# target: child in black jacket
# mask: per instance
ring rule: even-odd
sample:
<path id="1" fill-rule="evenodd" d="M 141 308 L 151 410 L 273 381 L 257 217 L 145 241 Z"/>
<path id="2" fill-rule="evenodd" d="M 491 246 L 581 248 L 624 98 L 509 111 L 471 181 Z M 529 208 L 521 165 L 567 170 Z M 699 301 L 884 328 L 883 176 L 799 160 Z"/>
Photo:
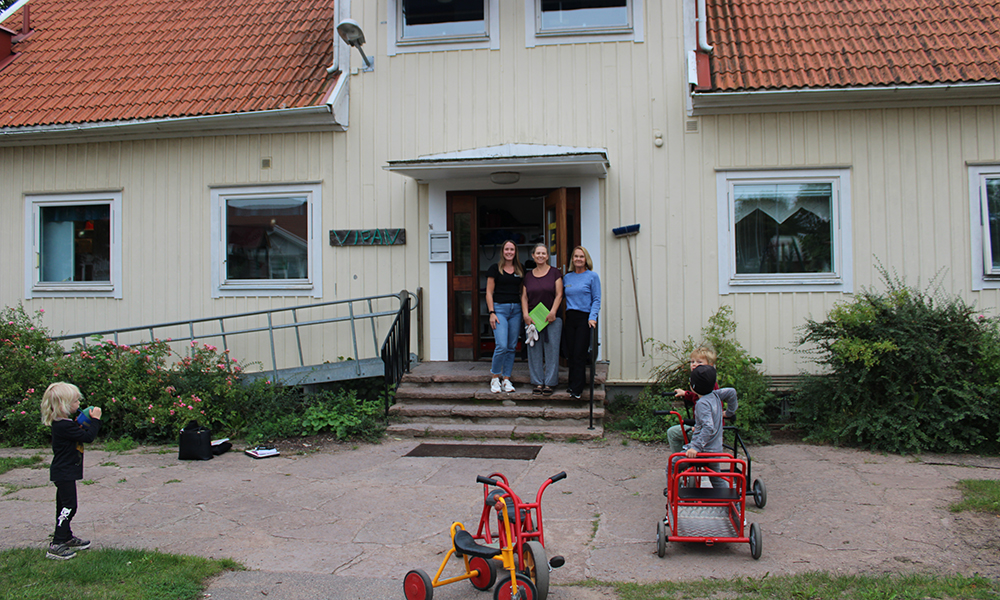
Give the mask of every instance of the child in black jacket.
<path id="1" fill-rule="evenodd" d="M 75 551 L 89 548 L 90 542 L 73 536 L 70 523 L 77 510 L 76 481 L 83 478 L 83 443 L 93 442 L 101 427 L 101 409 L 97 407 L 91 408 L 88 425 L 82 425 L 71 418 L 79 409 L 81 393 L 75 385 L 62 382 L 50 384 L 44 394 L 41 403 L 42 423 L 52 427 L 52 447 L 54 456 L 50 468 L 50 479 L 56 486 L 57 515 L 55 533 L 46 555 L 50 559 L 68 560 L 75 556 Z"/>

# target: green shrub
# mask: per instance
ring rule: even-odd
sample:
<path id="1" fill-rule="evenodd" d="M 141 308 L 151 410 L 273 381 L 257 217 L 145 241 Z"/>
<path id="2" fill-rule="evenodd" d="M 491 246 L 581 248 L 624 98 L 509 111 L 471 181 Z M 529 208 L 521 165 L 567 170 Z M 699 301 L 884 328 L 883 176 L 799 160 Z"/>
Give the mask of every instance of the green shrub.
<path id="1" fill-rule="evenodd" d="M 690 337 L 674 345 L 653 341 L 653 355 L 661 357 L 653 372 L 656 383 L 643 390 L 615 428 L 624 429 L 633 438 L 644 441 L 666 441 L 666 429 L 676 423 L 676 418 L 652 415 L 654 410 L 669 410 L 674 404 L 674 389 L 688 389 L 690 373 L 689 359 L 692 351 L 699 346 L 712 347 L 717 354 L 716 366 L 719 387 L 732 387 L 737 391 L 739 402 L 736 422 L 745 441 L 749 443 L 761 443 L 769 440 L 765 414 L 766 407 L 776 401 L 769 390 L 767 376 L 758 370 L 762 359 L 750 355 L 735 338 L 736 324 L 732 319 L 732 308 L 724 305 L 711 317 L 702 331 L 703 341 L 697 343 Z"/>
<path id="2" fill-rule="evenodd" d="M 48 445 L 51 431 L 40 423 L 40 398 L 50 382 L 62 380 L 76 384 L 83 395 L 81 406 L 100 406 L 104 410 L 101 438 L 110 442 L 176 442 L 179 431 L 192 419 L 212 429 L 214 436 L 245 437 L 253 443 L 329 431 L 339 438 L 376 438 L 383 432 L 381 378 L 328 385 L 329 391 L 311 395 L 300 388 L 280 387 L 264 379 L 246 379 L 244 365 L 212 345 L 192 341 L 186 354 L 178 355 L 165 340 L 130 346 L 99 338 L 75 344 L 71 352 L 63 355 L 62 347 L 50 340 L 49 333 L 36 322 L 42 315 L 41 309 L 33 319 L 20 307 L 2 310 L 4 320 L 0 326 L 0 388 L 6 396 L 0 396 L 0 444 L 27 446 Z"/>
<path id="3" fill-rule="evenodd" d="M 337 392 L 323 391 L 310 398 L 315 402 L 306 408 L 302 421 L 303 435 L 311 435 L 329 431 L 340 441 L 356 438 L 366 438 L 371 439 L 382 434 L 383 406 L 381 399 L 377 397 L 365 399 L 359 398 L 354 390 L 342 391 Z"/>
<path id="4" fill-rule="evenodd" d="M 796 342 L 800 352 L 825 369 L 826 374 L 807 376 L 793 397 L 793 413 L 798 425 L 808 433 L 808 439 L 861 446 L 875 450 L 903 453 L 927 451 L 952 452 L 995 450 L 1000 426 L 997 398 L 1000 381 L 1000 334 L 997 319 L 983 316 L 963 299 L 921 291 L 882 271 L 886 292 L 863 290 L 851 302 L 835 306 L 824 321 L 808 320 Z"/>

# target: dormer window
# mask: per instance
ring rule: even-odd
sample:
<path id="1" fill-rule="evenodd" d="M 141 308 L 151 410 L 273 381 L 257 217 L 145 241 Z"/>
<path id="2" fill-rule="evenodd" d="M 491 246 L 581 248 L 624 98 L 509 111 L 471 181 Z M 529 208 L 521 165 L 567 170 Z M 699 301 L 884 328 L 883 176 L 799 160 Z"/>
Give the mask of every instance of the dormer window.
<path id="1" fill-rule="evenodd" d="M 643 0 L 525 0 L 526 46 L 585 43 L 630 41 L 643 42 Z"/>
<path id="2" fill-rule="evenodd" d="M 488 40 L 488 11 L 487 0 L 398 0 L 397 29 L 397 43 L 422 43 L 426 42 Z"/>
<path id="3" fill-rule="evenodd" d="M 630 0 L 536 0 L 536 11 L 537 33 L 541 35 L 547 34 L 620 32 L 624 30 L 630 30 L 632 26 Z"/>

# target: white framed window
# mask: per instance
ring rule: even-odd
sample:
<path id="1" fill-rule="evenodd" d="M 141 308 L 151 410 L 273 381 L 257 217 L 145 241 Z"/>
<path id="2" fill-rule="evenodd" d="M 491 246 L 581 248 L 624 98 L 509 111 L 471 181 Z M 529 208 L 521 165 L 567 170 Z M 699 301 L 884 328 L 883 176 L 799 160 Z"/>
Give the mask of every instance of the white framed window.
<path id="1" fill-rule="evenodd" d="M 59 297 L 122 297 L 122 258 L 121 191 L 92 193 L 29 195 L 25 196 L 26 298 Z"/>
<path id="2" fill-rule="evenodd" d="M 588 42 L 623 41 L 643 42 L 643 0 L 525 0 L 526 46 Z"/>
<path id="3" fill-rule="evenodd" d="M 321 267 L 322 236 L 321 231 L 321 185 L 317 183 L 211 188 L 212 218 L 212 271 L 213 297 L 234 296 L 322 296 Z"/>
<path id="4" fill-rule="evenodd" d="M 717 179 L 719 221 L 720 293 L 787 291 L 828 291 L 853 292 L 850 210 L 850 169 L 822 169 L 818 170 L 718 172 Z"/>
<path id="5" fill-rule="evenodd" d="M 387 54 L 391 56 L 398 53 L 469 49 L 499 49 L 499 0 L 388 0 L 388 41 Z"/>
<path id="6" fill-rule="evenodd" d="M 972 290 L 1000 289 L 1000 165 L 969 167 L 969 178 L 972 251 Z"/>

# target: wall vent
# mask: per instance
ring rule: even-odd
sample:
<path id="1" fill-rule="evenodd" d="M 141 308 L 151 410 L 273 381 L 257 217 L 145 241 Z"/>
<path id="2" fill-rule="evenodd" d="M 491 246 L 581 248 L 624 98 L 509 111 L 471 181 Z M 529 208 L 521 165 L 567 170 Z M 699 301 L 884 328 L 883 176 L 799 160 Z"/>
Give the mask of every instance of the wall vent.
<path id="1" fill-rule="evenodd" d="M 686 120 L 685 133 L 699 133 L 699 121 L 695 120 Z"/>
<path id="2" fill-rule="evenodd" d="M 261 159 L 261 169 L 270 169 L 272 165 L 272 160 L 270 157 L 266 157 Z"/>

